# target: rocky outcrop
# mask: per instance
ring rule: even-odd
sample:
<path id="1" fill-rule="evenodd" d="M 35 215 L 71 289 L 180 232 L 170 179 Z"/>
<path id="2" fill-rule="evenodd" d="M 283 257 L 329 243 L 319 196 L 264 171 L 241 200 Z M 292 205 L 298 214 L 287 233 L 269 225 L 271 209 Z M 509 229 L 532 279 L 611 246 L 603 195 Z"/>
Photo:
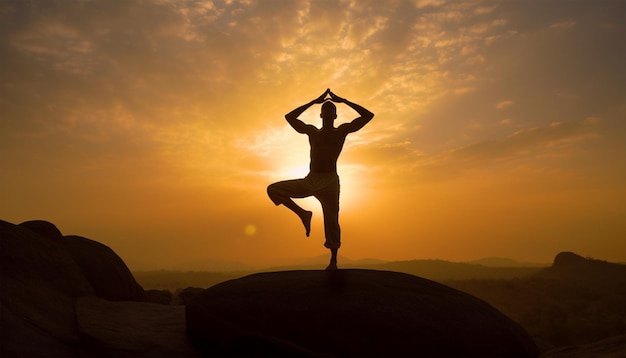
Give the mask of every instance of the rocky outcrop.
<path id="1" fill-rule="evenodd" d="M 192 300 L 203 292 L 204 292 L 204 289 L 196 287 L 187 287 L 179 292 L 178 294 L 179 304 L 185 305 L 192 301 Z"/>
<path id="2" fill-rule="evenodd" d="M 63 236 L 59 229 L 53 224 L 49 222 L 41 220 L 33 220 L 31 221 L 27 221 L 20 224 L 19 223 L 19 227 L 26 228 L 42 237 L 47 238 L 51 240 L 62 240 Z"/>
<path id="3" fill-rule="evenodd" d="M 149 289 L 151 290 L 145 290 L 146 297 L 148 302 L 156 303 L 165 305 L 169 305 L 172 301 L 173 297 L 173 295 L 170 291 L 166 290 Z"/>
<path id="4" fill-rule="evenodd" d="M 200 353 L 187 338 L 185 332 L 185 315 L 183 306 L 165 305 L 155 303 L 135 302 L 113 302 L 91 296 L 78 299 L 76 305 L 77 322 L 83 339 L 91 352 L 97 352 L 98 356 L 119 357 L 201 357 Z"/>
<path id="5" fill-rule="evenodd" d="M 2 307 L 0 356 L 69 356 L 78 354 L 80 342 L 76 321 L 74 306 L 76 297 L 95 294 L 93 288 L 61 241 L 62 236 L 56 235 L 50 226 L 39 224 L 38 230 L 31 230 L 28 225 L 19 226 L 0 220 L 0 302 Z M 53 238 L 49 237 L 47 233 L 53 233 Z"/>
<path id="6" fill-rule="evenodd" d="M 556 255 L 552 266 L 555 268 L 561 268 L 561 267 L 566 269 L 578 267 L 585 264 L 585 258 L 579 255 L 572 252 L 561 252 Z"/>
<path id="7" fill-rule="evenodd" d="M 112 250 L 108 247 L 98 242 L 78 236 L 65 236 L 62 242 L 80 268 L 82 273 L 88 280 L 94 289 L 96 296 L 113 301 L 146 301 L 146 296 L 143 288 L 139 285 L 126 265 L 120 257 Z"/>
<path id="8" fill-rule="evenodd" d="M 87 239 L 76 237 L 64 237 L 53 224 L 43 221 L 31 221 L 16 225 L 0 220 L 0 304 L 1 308 L 0 325 L 0 356 L 76 356 L 85 348 L 76 321 L 75 301 L 78 297 L 99 295 L 104 298 L 122 300 L 144 300 L 143 290 L 136 282 L 121 259 L 108 247 Z"/>
<path id="9" fill-rule="evenodd" d="M 230 356 L 252 355 L 263 356 L 422 356 L 483 357 L 536 356 L 540 353 L 533 341 L 521 327 L 481 300 L 443 285 L 411 275 L 385 271 L 361 270 L 338 270 L 334 271 L 292 271 L 257 274 L 219 284 L 206 290 L 186 305 L 187 332 L 196 345 L 207 355 Z"/>
<path id="10" fill-rule="evenodd" d="M 535 276 L 550 279 L 556 279 L 579 286 L 585 286 L 593 289 L 610 293 L 615 291 L 616 286 L 622 289 L 625 287 L 626 265 L 589 258 L 585 258 L 572 252 L 562 252 L 557 254 L 551 267 L 545 269 Z"/>
<path id="11" fill-rule="evenodd" d="M 611 358 L 626 357 L 626 334 L 608 338 L 600 341 L 585 345 L 560 347 L 552 349 L 542 354 L 540 358 L 578 358 L 582 357 L 605 358 Z"/>

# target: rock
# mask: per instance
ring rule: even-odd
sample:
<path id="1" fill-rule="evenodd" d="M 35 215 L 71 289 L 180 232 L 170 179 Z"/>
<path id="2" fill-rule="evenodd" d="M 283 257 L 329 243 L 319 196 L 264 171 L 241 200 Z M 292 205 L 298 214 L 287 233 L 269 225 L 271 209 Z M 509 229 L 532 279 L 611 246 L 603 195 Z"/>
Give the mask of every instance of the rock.
<path id="1" fill-rule="evenodd" d="M 74 236 L 64 237 L 53 224 L 43 221 L 30 221 L 17 225 L 0 220 L 0 357 L 11 357 L 40 356 L 69 357 L 81 355 L 84 343 L 79 334 L 75 308 L 77 297 L 98 295 L 113 300 L 145 300 L 143 289 L 136 282 L 123 261 L 109 247 L 88 239 Z"/>
<path id="2" fill-rule="evenodd" d="M 527 333 L 517 324 L 483 301 L 462 292 L 434 282 L 411 275 L 385 271 L 361 270 L 339 270 L 335 271 L 291 271 L 256 274 L 218 284 L 206 290 L 186 305 L 187 331 L 189 336 L 206 355 L 229 356 L 393 356 L 534 357 L 539 355 L 539 350 Z"/>
<path id="3" fill-rule="evenodd" d="M 618 336 L 612 337 L 591 344 L 576 346 L 571 346 L 555 348 L 543 353 L 540 358 L 576 358 L 583 357 L 606 358 L 611 358 L 626 357 L 626 334 Z"/>
<path id="4" fill-rule="evenodd" d="M 148 302 L 156 303 L 165 305 L 169 305 L 172 302 L 173 296 L 171 292 L 167 290 L 150 289 L 145 291 L 146 298 Z"/>
<path id="5" fill-rule="evenodd" d="M 552 267 L 556 268 L 560 268 L 562 267 L 566 268 L 579 267 L 580 265 L 584 265 L 585 259 L 581 256 L 571 252 L 562 252 L 557 254 L 554 260 Z"/>
<path id="6" fill-rule="evenodd" d="M 191 287 L 187 287 L 178 293 L 178 296 L 180 300 L 180 304 L 185 305 L 191 301 L 193 299 L 202 293 L 205 290 L 203 288 Z"/>
<path id="7" fill-rule="evenodd" d="M 184 307 L 179 306 L 140 302 L 111 302 L 93 296 L 78 298 L 76 305 L 77 319 L 80 332 L 84 340 L 84 348 L 87 353 L 91 353 L 97 356 L 123 357 L 202 357 L 200 353 L 188 340 L 186 334 Z"/>
<path id="8" fill-rule="evenodd" d="M 20 227 L 24 227 L 38 234 L 43 237 L 53 240 L 62 240 L 63 236 L 58 228 L 53 224 L 46 221 L 40 220 L 32 220 L 34 221 L 29 221 L 19 224 Z"/>
<path id="9" fill-rule="evenodd" d="M 76 297 L 94 294 L 94 290 L 64 246 L 57 228 L 52 224 L 41 222 L 32 222 L 16 225 L 0 220 L 0 301 L 2 308 L 0 319 L 1 327 L 0 356 L 65 356 L 78 355 L 80 342 L 76 322 L 74 306 Z"/>
<path id="10" fill-rule="evenodd" d="M 62 336 L 51 334 L 45 325 L 43 328 L 37 327 L 41 320 L 32 321 L 9 305 L 5 305 L 4 300 L 0 303 L 0 357 L 78 357 L 79 353 L 79 338 L 74 329 L 63 327 L 63 332 L 59 332 Z M 58 310 L 50 313 L 58 314 Z M 63 325 L 69 325 L 66 320 Z"/>
<path id="11" fill-rule="evenodd" d="M 583 257 L 571 252 L 560 252 L 555 258 L 552 266 L 541 271 L 535 276 L 550 279 L 555 279 L 570 283 L 577 286 L 586 286 L 605 293 L 610 294 L 614 293 L 616 288 L 624 288 L 626 273 L 626 265 L 618 263 L 613 263 L 600 260 Z"/>
<path id="12" fill-rule="evenodd" d="M 79 236 L 65 236 L 62 241 L 85 276 L 91 284 L 95 291 L 96 296 L 113 301 L 147 301 L 143 288 L 137 282 L 123 260 L 110 248 L 98 242 Z"/>

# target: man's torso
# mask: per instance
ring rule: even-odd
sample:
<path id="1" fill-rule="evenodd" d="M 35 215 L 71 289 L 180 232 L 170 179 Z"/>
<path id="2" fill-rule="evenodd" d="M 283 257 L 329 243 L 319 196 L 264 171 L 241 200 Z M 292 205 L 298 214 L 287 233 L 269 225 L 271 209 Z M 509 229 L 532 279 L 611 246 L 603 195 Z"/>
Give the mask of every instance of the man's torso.
<path id="1" fill-rule="evenodd" d="M 309 133 L 310 151 L 310 160 L 311 158 L 310 169 L 311 172 L 336 172 L 336 163 L 344 144 L 347 133 L 337 130 L 337 128 L 331 129 L 320 129 L 313 132 Z"/>

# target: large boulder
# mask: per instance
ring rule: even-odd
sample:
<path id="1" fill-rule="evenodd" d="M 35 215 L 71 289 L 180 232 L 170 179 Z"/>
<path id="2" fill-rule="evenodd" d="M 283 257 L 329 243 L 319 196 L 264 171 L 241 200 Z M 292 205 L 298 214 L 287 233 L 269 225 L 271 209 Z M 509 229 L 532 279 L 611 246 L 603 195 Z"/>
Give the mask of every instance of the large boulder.
<path id="1" fill-rule="evenodd" d="M 228 356 L 365 356 L 510 357 L 538 357 L 539 350 L 533 341 L 520 326 L 483 301 L 462 292 L 434 282 L 411 275 L 394 272 L 366 270 L 338 270 L 334 271 L 291 271 L 256 274 L 216 285 L 206 290 L 186 305 L 187 332 L 196 345 L 207 355 Z"/>
<path id="2" fill-rule="evenodd" d="M 113 302 L 91 296 L 79 298 L 76 305 L 77 318 L 79 329 L 84 340 L 85 351 L 97 353 L 97 356 L 119 357 L 201 357 L 200 353 L 187 338 L 185 331 L 185 314 L 183 306 L 171 305 L 143 302 Z"/>
<path id="3" fill-rule="evenodd" d="M 172 301 L 173 295 L 170 291 L 166 290 L 150 289 L 145 291 L 146 297 L 148 302 L 161 304 L 165 305 L 169 305 Z"/>
<path id="4" fill-rule="evenodd" d="M 64 245 L 80 268 L 81 271 L 91 284 L 94 289 L 96 296 L 113 301 L 146 301 L 147 299 L 143 288 L 139 285 L 122 259 L 110 248 L 98 242 L 79 236 L 65 236 L 62 241 Z"/>
<path id="5" fill-rule="evenodd" d="M 0 220 L 0 356 L 78 356 L 85 347 L 77 326 L 75 303 L 78 297 L 98 295 L 103 298 L 114 300 L 145 300 L 145 295 L 122 260 L 109 248 L 92 240 L 72 236 L 64 237 L 53 224 L 43 221 L 31 221 L 16 225 Z"/>
<path id="6" fill-rule="evenodd" d="M 63 236 L 59 229 L 53 224 L 49 222 L 41 220 L 34 220 L 30 221 L 26 221 L 18 225 L 21 227 L 27 228 L 42 237 L 47 238 L 50 240 L 62 240 Z"/>
<path id="7" fill-rule="evenodd" d="M 582 357 L 605 358 L 615 358 L 626 357 L 626 334 L 607 338 L 600 341 L 589 344 L 576 346 L 566 346 L 552 349 L 542 354 L 540 358 L 578 358 Z"/>
<path id="8" fill-rule="evenodd" d="M 74 260 L 61 241 L 62 237 L 55 234 L 55 228 L 52 224 L 46 225 L 41 222 L 35 224 L 40 230 L 31 230 L 29 225 L 16 225 L 0 220 L 0 301 L 2 312 L 0 316 L 0 329 L 1 335 L 0 356 L 69 356 L 78 354 L 80 343 L 74 307 L 76 297 L 94 294 L 94 290 Z M 52 233 L 53 238 L 39 233 Z"/>

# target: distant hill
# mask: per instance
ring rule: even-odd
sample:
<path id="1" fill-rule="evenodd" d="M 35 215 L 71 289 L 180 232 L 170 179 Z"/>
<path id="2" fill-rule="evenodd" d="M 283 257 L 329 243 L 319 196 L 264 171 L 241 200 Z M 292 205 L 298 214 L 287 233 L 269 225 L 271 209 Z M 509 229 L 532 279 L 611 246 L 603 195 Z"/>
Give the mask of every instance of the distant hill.
<path id="1" fill-rule="evenodd" d="M 621 287 L 626 288 L 626 265 L 617 263 L 613 263 L 601 260 L 590 258 L 586 258 L 571 252 L 561 252 L 556 256 L 552 266 L 538 273 L 537 277 L 548 279 L 558 279 L 572 284 L 590 286 L 599 289 L 606 288 L 611 289 L 615 287 Z"/>
<path id="2" fill-rule="evenodd" d="M 197 260 L 187 261 L 167 267 L 167 270 L 172 271 L 201 271 L 216 272 L 239 271 L 250 271 L 258 269 L 255 266 L 242 263 L 241 262 L 224 260 L 214 259 L 201 259 Z"/>
<path id="3" fill-rule="evenodd" d="M 546 267 L 551 264 L 546 263 L 542 263 L 520 262 L 509 258 L 495 257 L 489 257 L 471 261 L 467 262 L 471 264 L 486 266 L 491 267 Z"/>
<path id="4" fill-rule="evenodd" d="M 340 268 L 345 269 L 355 268 L 402 272 L 437 281 L 480 279 L 509 279 L 527 277 L 542 270 L 542 267 L 493 267 L 475 264 L 451 262 L 442 260 L 416 260 L 387 262 L 380 260 L 373 259 L 351 260 L 347 258 L 339 257 Z M 145 289 L 166 289 L 172 291 L 187 287 L 199 287 L 206 288 L 224 281 L 254 273 L 261 272 L 300 270 L 315 270 L 323 268 L 327 264 L 328 256 L 325 255 L 304 260 L 299 260 L 300 264 L 289 265 L 250 270 L 245 269 L 220 271 L 190 270 L 169 270 L 135 271 L 134 275 Z"/>
<path id="5" fill-rule="evenodd" d="M 492 279 L 443 281 L 448 285 L 483 299 L 525 327 L 537 340 L 546 344 L 545 348 L 593 343 L 601 339 L 626 334 L 626 265 L 586 258 L 571 252 L 564 252 L 557 254 L 551 267 L 540 269 L 534 274 L 514 280 L 496 280 Z"/>
<path id="6" fill-rule="evenodd" d="M 140 268 L 136 270 L 141 272 L 156 271 L 164 270 L 169 272 L 182 271 L 198 271 L 222 273 L 227 272 L 250 272 L 273 271 L 285 268 L 298 268 L 317 269 L 326 267 L 329 260 L 329 254 L 311 257 L 286 260 L 273 266 L 249 264 L 237 261 L 226 260 L 211 258 L 193 260 L 176 263 L 157 268 L 148 269 L 144 268 Z M 370 258 L 360 259 L 353 259 L 339 255 L 338 259 L 341 264 L 350 266 L 361 265 L 367 265 L 378 264 L 386 262 L 385 260 L 374 259 Z"/>
<path id="7" fill-rule="evenodd" d="M 486 258 L 470 263 L 454 262 L 442 260 L 421 260 L 387 261 L 373 259 L 353 260 L 343 257 L 339 257 L 339 268 L 359 268 L 403 272 L 437 281 L 475 279 L 509 279 L 529 276 L 539 271 L 548 265 L 533 263 L 526 264 L 509 259 L 501 258 Z M 265 269 L 267 271 L 318 269 L 326 264 L 329 256 L 325 255 L 305 260 L 299 260 L 299 264 L 278 266 Z"/>
<path id="8" fill-rule="evenodd" d="M 437 281 L 454 280 L 481 279 L 509 279 L 522 277 L 526 277 L 540 271 L 541 267 L 492 267 L 476 264 L 452 262 L 441 260 L 410 260 L 406 261 L 398 261 L 372 265 L 365 265 L 364 268 L 383 270 L 395 271 L 407 273 Z"/>
<path id="9" fill-rule="evenodd" d="M 288 262 L 284 264 L 262 268 L 264 269 L 256 271 L 272 271 L 293 270 L 316 269 L 323 269 L 329 263 L 329 255 L 321 255 L 319 256 L 293 260 L 292 262 Z M 339 255 L 338 260 L 341 268 L 357 268 L 374 265 L 386 263 L 387 261 L 369 258 L 363 259 L 352 259 Z"/>
<path id="10" fill-rule="evenodd" d="M 338 260 L 341 268 L 363 268 L 392 267 L 386 269 L 416 274 L 434 279 L 494 278 L 498 277 L 507 278 L 522 276 L 534 272 L 533 268 L 541 268 L 549 266 L 548 264 L 525 262 L 520 262 L 509 258 L 493 257 L 484 258 L 467 262 L 454 262 L 442 260 L 423 260 L 389 261 L 372 258 L 358 259 L 353 259 L 339 255 Z M 304 269 L 316 269 L 323 268 L 327 265 L 329 258 L 328 254 L 313 257 L 294 259 L 272 266 L 252 265 L 240 262 L 216 259 L 202 259 L 178 263 L 156 270 L 141 269 L 136 271 L 144 272 L 164 270 L 170 272 L 182 271 L 213 272 L 217 273 L 234 272 L 253 272 Z M 508 268 L 523 268 L 522 270 L 508 270 Z M 494 270 L 490 268 L 507 268 L 503 270 Z M 477 267 L 478 265 L 489 269 Z"/>

